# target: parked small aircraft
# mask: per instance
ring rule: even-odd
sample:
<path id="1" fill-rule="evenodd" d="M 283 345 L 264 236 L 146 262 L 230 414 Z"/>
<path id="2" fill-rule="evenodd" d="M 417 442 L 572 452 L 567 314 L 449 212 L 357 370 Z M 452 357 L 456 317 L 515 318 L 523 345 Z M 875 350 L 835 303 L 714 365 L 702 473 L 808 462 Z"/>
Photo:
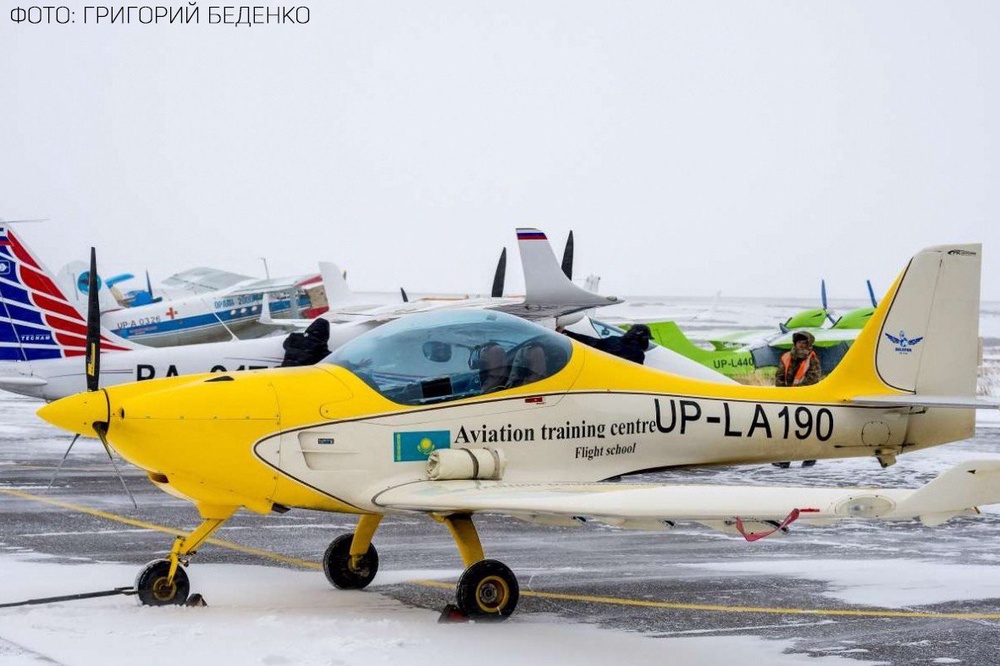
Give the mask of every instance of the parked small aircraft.
<path id="1" fill-rule="evenodd" d="M 648 322 L 654 340 L 660 345 L 685 356 L 730 377 L 740 377 L 777 366 L 783 353 L 793 346 L 793 334 L 802 331 L 810 332 L 814 339 L 814 347 L 825 373 L 831 371 L 840 361 L 874 312 L 877 304 L 871 282 L 866 281 L 873 306 L 854 309 L 837 318 L 833 317 L 827 305 L 825 281 L 821 290 L 823 307 L 797 313 L 781 324 L 779 330 L 770 329 L 747 331 L 712 337 L 705 340 L 712 345 L 712 349 L 702 348 L 689 339 L 674 321 Z M 821 325 L 828 320 L 833 324 L 827 328 Z"/>
<path id="2" fill-rule="evenodd" d="M 99 366 L 88 363 L 90 391 L 43 406 L 38 415 L 67 431 L 97 437 L 146 472 L 155 486 L 195 503 L 204 521 L 195 531 L 176 540 L 168 556 L 141 569 L 135 586 L 144 604 L 183 604 L 191 586 L 184 567 L 195 550 L 241 507 L 260 513 L 310 508 L 359 515 L 356 531 L 336 537 L 323 556 L 325 575 L 337 588 L 364 589 L 376 575 L 379 557 L 371 539 L 386 513 L 422 513 L 448 525 L 466 568 L 457 585 L 457 607 L 470 616 L 497 620 L 511 615 L 519 598 L 518 580 L 505 564 L 486 558 L 472 518 L 478 512 L 502 513 L 545 524 L 575 525 L 589 520 L 628 528 L 666 529 L 686 519 L 758 539 L 800 520 L 821 523 L 848 518 L 896 520 L 917 517 L 930 526 L 1000 500 L 1000 461 L 964 462 L 918 490 L 672 486 L 599 482 L 623 475 L 667 467 L 869 456 L 888 466 L 900 454 L 972 436 L 975 424 L 973 408 L 997 406 L 975 398 L 981 247 L 974 244 L 925 249 L 912 259 L 839 367 L 818 385 L 794 388 L 721 385 L 675 376 L 611 356 L 527 321 L 489 310 L 440 311 L 400 318 L 356 338 L 317 366 L 172 378 L 98 389 Z M 100 336 L 92 330 L 88 348 L 93 352 Z"/>
<path id="3" fill-rule="evenodd" d="M 874 312 L 878 304 L 870 281 L 866 281 L 867 288 L 872 305 L 852 310 L 839 317 L 834 316 L 828 304 L 825 280 L 821 280 L 821 299 L 822 307 L 804 310 L 793 315 L 779 325 L 778 330 L 770 329 L 760 329 L 730 333 L 710 337 L 706 340 L 718 351 L 770 346 L 788 350 L 792 345 L 791 334 L 796 331 L 806 330 L 814 334 L 818 346 L 830 346 L 844 342 L 848 344 L 852 343 Z M 828 321 L 831 326 L 824 326 Z"/>
<path id="4" fill-rule="evenodd" d="M 273 329 L 259 324 L 265 295 L 269 295 L 269 315 L 280 317 L 300 317 L 310 313 L 312 319 L 323 310 L 317 303 L 326 304 L 319 275 L 313 274 L 285 278 L 263 279 L 207 268 L 195 268 L 170 276 L 155 298 L 147 277 L 147 291 L 132 292 L 127 297 L 115 287 L 131 274 L 96 280 L 100 300 L 102 325 L 119 337 L 145 346 L 163 347 L 229 340 L 258 338 L 273 333 Z M 88 298 L 89 273 L 84 262 L 70 262 L 56 276 L 55 282 L 74 307 L 83 308 Z M 150 296 L 138 299 L 137 294 Z"/>

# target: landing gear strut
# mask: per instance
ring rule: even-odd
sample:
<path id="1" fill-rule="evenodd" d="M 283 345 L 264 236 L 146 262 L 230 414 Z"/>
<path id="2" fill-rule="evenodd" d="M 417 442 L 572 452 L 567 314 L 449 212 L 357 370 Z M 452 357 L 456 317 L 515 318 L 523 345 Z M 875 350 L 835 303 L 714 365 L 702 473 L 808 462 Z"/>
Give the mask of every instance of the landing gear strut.
<path id="1" fill-rule="evenodd" d="M 180 565 L 187 565 L 187 557 L 194 554 L 199 546 L 227 520 L 235 513 L 237 507 L 199 505 L 198 508 L 203 520 L 202 524 L 186 537 L 178 536 L 167 558 L 150 562 L 140 572 L 135 581 L 135 588 L 139 601 L 144 605 L 157 606 L 186 604 L 191 587 L 186 572 Z"/>
<path id="2" fill-rule="evenodd" d="M 454 514 L 437 518 L 448 526 L 467 568 L 460 578 L 456 588 L 456 603 L 458 610 L 470 619 L 479 620 L 502 621 L 512 614 L 519 599 L 519 588 L 516 578 L 510 568 L 498 561 L 485 559 L 480 539 L 469 514 Z"/>

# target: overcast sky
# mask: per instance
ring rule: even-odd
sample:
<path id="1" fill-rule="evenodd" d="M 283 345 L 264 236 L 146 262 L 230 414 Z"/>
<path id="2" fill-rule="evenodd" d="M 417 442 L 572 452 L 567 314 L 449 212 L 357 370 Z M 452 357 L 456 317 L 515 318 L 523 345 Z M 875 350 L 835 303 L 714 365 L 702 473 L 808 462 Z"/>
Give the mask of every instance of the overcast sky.
<path id="1" fill-rule="evenodd" d="M 501 245 L 515 250 L 514 227 L 535 226 L 547 231 L 559 250 L 569 230 L 576 232 L 576 274 L 600 273 L 604 293 L 811 297 L 824 277 L 833 298 L 864 298 L 866 277 L 882 292 L 912 254 L 930 244 L 984 241 L 983 298 L 1000 301 L 1000 2 L 984 1 L 698 2 L 513 2 L 312 2 L 308 25 L 210 26 L 205 2 L 198 25 L 83 24 L 83 1 L 65 3 L 76 11 L 74 25 L 12 23 L 13 0 L 2 0 L 0 19 L 0 218 L 49 218 L 22 231 L 53 269 L 97 246 L 105 271 L 150 269 L 155 280 L 197 264 L 262 275 L 265 255 L 273 275 L 312 272 L 318 259 L 337 261 L 358 290 L 488 291 Z M 508 290 L 520 290 L 519 262 L 512 258 Z"/>

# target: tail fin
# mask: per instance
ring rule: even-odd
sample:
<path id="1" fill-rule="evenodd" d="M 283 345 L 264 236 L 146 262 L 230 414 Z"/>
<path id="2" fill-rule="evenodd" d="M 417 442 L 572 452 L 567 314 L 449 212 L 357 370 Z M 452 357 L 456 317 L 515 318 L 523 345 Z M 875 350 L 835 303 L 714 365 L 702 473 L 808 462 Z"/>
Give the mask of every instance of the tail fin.
<path id="1" fill-rule="evenodd" d="M 698 347 L 687 337 L 674 321 L 661 321 L 647 324 L 650 329 L 653 340 L 661 346 L 679 353 L 688 358 L 704 364 L 711 362 L 714 352 Z"/>
<path id="2" fill-rule="evenodd" d="M 11 228 L 0 223 L 0 360 L 28 361 L 84 355 L 86 347 L 86 322 L 82 314 L 70 303 L 49 272 Z M 118 351 L 134 347 L 107 331 L 102 331 L 102 349 Z"/>
<path id="3" fill-rule="evenodd" d="M 56 275 L 56 282 L 69 302 L 81 310 L 87 307 L 87 293 L 89 286 L 89 267 L 85 262 L 76 260 L 66 264 Z M 116 299 L 108 283 L 102 276 L 98 276 L 98 291 L 101 311 L 106 312 L 121 309 L 122 305 Z"/>
<path id="4" fill-rule="evenodd" d="M 525 306 L 530 307 L 537 305 L 544 306 L 555 304 L 579 310 L 622 302 L 618 298 L 611 296 L 602 296 L 588 291 L 573 283 L 564 273 L 554 254 L 545 234 L 538 229 L 518 228 L 517 235 L 525 283 Z"/>
<path id="5" fill-rule="evenodd" d="M 331 262 L 318 262 L 330 311 L 340 307 L 357 304 L 360 299 L 351 291 L 341 270 L 337 265 Z"/>
<path id="6" fill-rule="evenodd" d="M 978 333 L 981 265 L 981 244 L 932 247 L 922 251 L 913 257 L 873 315 L 841 363 L 830 376 L 830 380 L 862 379 L 867 389 L 876 394 L 884 394 L 896 391 L 914 394 L 975 396 L 978 359 Z"/>
<path id="7" fill-rule="evenodd" d="M 933 247 L 923 250 L 912 258 L 841 362 L 823 383 L 852 402 L 890 404 L 898 402 L 901 407 L 931 408 L 910 418 L 905 443 L 916 448 L 969 437 L 974 432 L 975 418 L 973 409 L 933 409 L 945 405 L 961 408 L 985 405 L 975 399 L 978 363 L 978 334 L 982 247 L 978 244 Z"/>

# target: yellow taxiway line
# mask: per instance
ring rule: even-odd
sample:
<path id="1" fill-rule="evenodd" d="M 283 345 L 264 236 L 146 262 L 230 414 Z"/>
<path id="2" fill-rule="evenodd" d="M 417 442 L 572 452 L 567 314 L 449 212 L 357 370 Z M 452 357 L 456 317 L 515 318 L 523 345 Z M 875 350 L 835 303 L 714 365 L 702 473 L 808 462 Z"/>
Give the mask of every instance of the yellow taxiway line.
<path id="1" fill-rule="evenodd" d="M 107 512 L 46 497 L 42 497 L 21 491 L 0 488 L 0 493 L 26 500 L 34 501 L 132 526 L 179 536 L 187 536 L 188 532 L 122 516 Z M 268 551 L 245 546 L 221 539 L 209 538 L 207 543 L 244 553 L 304 568 L 322 570 L 322 564 L 297 558 L 292 558 Z"/>
<path id="2" fill-rule="evenodd" d="M 740 606 L 682 603 L 599 596 L 522 590 L 520 596 L 544 599 L 623 606 L 705 612 L 751 613 L 781 615 L 829 616 L 848 617 L 979 620 L 1000 620 L 1000 613 L 943 613 L 878 609 L 867 610 L 851 609 L 818 609 Z M 179 536 L 186 536 L 187 532 L 95 509 L 11 489 L 0 488 L 0 493 L 30 501 L 34 501 L 132 526 Z M 211 538 L 207 542 L 217 546 L 275 561 L 312 570 L 322 570 L 322 565 L 316 562 L 284 556 L 273 552 L 249 547 L 225 540 Z M 455 584 L 429 580 L 414 580 L 408 582 L 421 586 L 453 590 Z"/>

